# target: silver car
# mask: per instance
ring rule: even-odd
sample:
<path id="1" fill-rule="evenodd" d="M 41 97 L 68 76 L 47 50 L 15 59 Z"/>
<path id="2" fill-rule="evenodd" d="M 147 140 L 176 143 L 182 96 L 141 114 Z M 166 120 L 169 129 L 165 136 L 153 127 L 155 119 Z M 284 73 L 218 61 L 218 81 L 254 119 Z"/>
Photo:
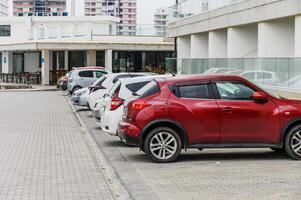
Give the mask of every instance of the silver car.
<path id="1" fill-rule="evenodd" d="M 67 90 L 72 94 L 73 93 L 77 90 L 87 87 L 95 82 L 96 80 L 104 75 L 109 73 L 105 68 L 99 67 L 86 67 L 82 68 L 79 68 L 72 70 L 70 76 L 68 80 Z"/>

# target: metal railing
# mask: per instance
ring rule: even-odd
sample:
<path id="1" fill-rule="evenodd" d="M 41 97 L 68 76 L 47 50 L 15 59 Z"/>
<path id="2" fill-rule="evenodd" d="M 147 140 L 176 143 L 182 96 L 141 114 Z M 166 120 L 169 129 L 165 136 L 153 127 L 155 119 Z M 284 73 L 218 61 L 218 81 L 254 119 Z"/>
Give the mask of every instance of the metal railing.
<path id="1" fill-rule="evenodd" d="M 287 88 L 301 91 L 301 58 L 219 58 L 197 59 L 181 59 L 167 58 L 165 66 L 167 70 L 176 74 L 208 74 L 217 73 L 239 75 L 257 84 L 279 87 Z"/>
<path id="2" fill-rule="evenodd" d="M 177 20 L 182 19 L 195 15 L 203 13 L 209 11 L 213 10 L 233 4 L 244 0 L 181 0 L 183 1 L 179 1 L 179 3 L 169 7 L 168 12 L 168 18 L 169 22 L 172 22 Z"/>

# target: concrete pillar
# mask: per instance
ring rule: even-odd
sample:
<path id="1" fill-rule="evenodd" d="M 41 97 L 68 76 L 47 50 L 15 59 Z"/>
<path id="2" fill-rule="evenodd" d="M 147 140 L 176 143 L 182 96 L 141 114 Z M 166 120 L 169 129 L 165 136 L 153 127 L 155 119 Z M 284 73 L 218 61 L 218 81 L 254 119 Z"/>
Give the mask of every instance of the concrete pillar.
<path id="1" fill-rule="evenodd" d="M 96 66 L 96 51 L 94 50 L 91 50 L 87 51 L 87 66 Z"/>
<path id="2" fill-rule="evenodd" d="M 69 52 L 68 51 L 64 51 L 64 62 L 65 70 L 69 70 Z"/>
<path id="3" fill-rule="evenodd" d="M 208 33 L 203 33 L 205 34 L 195 34 L 191 35 L 191 48 L 190 57 L 193 58 L 208 58 Z"/>
<path id="4" fill-rule="evenodd" d="M 50 51 L 48 50 L 42 50 L 42 62 L 41 60 L 42 64 L 42 85 L 49 85 L 50 83 L 50 71 L 49 73 L 50 69 Z"/>
<path id="5" fill-rule="evenodd" d="M 106 69 L 109 69 L 107 70 L 112 71 L 113 69 L 112 70 L 113 66 L 113 60 L 112 55 L 113 57 L 113 53 L 112 49 L 108 49 L 106 50 L 105 51 L 105 65 Z"/>
<path id="6" fill-rule="evenodd" d="M 301 16 L 296 16 L 295 19 L 295 57 L 301 57 Z"/>
<path id="7" fill-rule="evenodd" d="M 177 49 L 178 53 L 177 51 L 178 58 L 190 58 L 191 46 L 191 41 L 190 36 L 182 36 L 177 38 Z"/>
<path id="8" fill-rule="evenodd" d="M 2 73 L 13 73 L 13 52 L 11 51 L 3 51 L 2 54 Z"/>
<path id="9" fill-rule="evenodd" d="M 87 22 L 85 23 L 86 31 L 86 39 L 88 40 L 92 40 L 92 23 L 91 22 Z"/>
<path id="10" fill-rule="evenodd" d="M 258 28 L 257 24 L 253 24 L 251 25 L 250 25 L 235 27 L 228 28 L 228 42 L 227 40 L 228 47 L 227 54 L 228 58 L 256 58 L 258 54 Z"/>
<path id="11" fill-rule="evenodd" d="M 267 57 L 265 58 L 274 57 L 294 57 L 295 53 L 295 24 L 293 18 L 286 18 L 284 19 L 266 22 L 262 22 L 258 24 L 258 57 Z"/>
<path id="12" fill-rule="evenodd" d="M 210 31 L 209 34 L 209 44 L 208 57 L 211 58 L 227 58 L 227 29 L 221 29 L 223 30 Z"/>

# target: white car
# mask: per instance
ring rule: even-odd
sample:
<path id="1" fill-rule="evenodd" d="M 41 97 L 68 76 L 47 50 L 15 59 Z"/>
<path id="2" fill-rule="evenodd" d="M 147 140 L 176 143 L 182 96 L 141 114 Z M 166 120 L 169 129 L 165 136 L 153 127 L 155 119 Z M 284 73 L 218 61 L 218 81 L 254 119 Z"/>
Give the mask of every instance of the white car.
<path id="1" fill-rule="evenodd" d="M 111 135 L 116 135 L 118 123 L 122 118 L 123 109 L 123 105 L 124 101 L 130 98 L 134 95 L 135 96 L 139 96 L 144 87 L 153 80 L 163 78 L 169 78 L 173 75 L 156 75 L 158 76 L 153 76 L 141 77 L 129 79 L 122 79 L 117 82 L 103 100 L 102 105 L 100 125 L 103 131 Z"/>
<path id="2" fill-rule="evenodd" d="M 248 80 L 258 84 L 269 85 L 276 85 L 279 81 L 277 77 L 275 72 L 267 71 L 245 71 L 239 75 L 247 79 L 249 79 Z"/>
<path id="3" fill-rule="evenodd" d="M 137 77 L 138 76 L 142 76 L 153 75 L 150 73 L 116 73 L 112 74 L 104 75 L 106 76 L 106 80 L 102 83 L 103 88 L 89 94 L 88 101 L 89 107 L 92 111 L 95 108 L 96 102 L 102 98 L 107 93 L 109 89 L 111 89 L 114 84 L 120 79 Z"/>
<path id="4" fill-rule="evenodd" d="M 102 83 L 106 80 L 107 76 L 103 76 L 100 78 L 96 80 L 91 86 L 80 89 L 74 92 L 71 97 L 71 101 L 72 101 L 74 105 L 81 106 L 87 106 L 89 109 L 88 98 L 91 92 L 96 90 L 99 89 L 103 88 Z"/>

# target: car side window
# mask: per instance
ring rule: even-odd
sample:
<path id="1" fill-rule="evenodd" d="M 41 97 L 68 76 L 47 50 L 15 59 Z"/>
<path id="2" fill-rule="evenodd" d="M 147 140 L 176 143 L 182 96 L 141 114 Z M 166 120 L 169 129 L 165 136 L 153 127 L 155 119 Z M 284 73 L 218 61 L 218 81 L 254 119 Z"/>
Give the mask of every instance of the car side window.
<path id="1" fill-rule="evenodd" d="M 138 91 L 150 82 L 151 81 L 146 81 L 142 82 L 134 83 L 126 85 L 127 90 L 128 89 L 132 92 L 136 92 Z"/>
<path id="2" fill-rule="evenodd" d="M 82 71 L 80 72 L 79 73 L 80 78 L 81 77 L 88 78 L 93 78 L 94 77 L 93 72 L 94 71 Z"/>
<path id="3" fill-rule="evenodd" d="M 220 97 L 220 99 L 231 100 L 251 100 L 251 98 L 253 94 L 255 91 L 251 88 L 247 86 L 243 83 L 239 82 L 230 82 L 224 81 L 226 82 L 217 82 L 216 84 Z"/>
<path id="4" fill-rule="evenodd" d="M 192 85 L 186 85 L 176 86 L 175 90 L 174 91 L 175 95 L 180 98 L 184 98 L 201 99 L 210 99 L 209 93 L 208 86 L 207 84 L 194 84 Z"/>
<path id="5" fill-rule="evenodd" d="M 95 71 L 96 78 L 99 78 L 108 73 L 101 71 Z"/>

